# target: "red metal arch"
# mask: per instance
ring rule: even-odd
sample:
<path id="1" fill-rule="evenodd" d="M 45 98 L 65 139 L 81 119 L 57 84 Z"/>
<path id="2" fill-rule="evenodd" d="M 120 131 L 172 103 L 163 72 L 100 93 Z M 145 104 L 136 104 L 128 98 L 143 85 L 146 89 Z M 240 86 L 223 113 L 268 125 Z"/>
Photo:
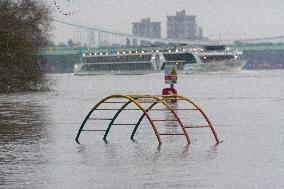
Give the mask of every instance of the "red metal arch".
<path id="1" fill-rule="evenodd" d="M 162 98 L 166 99 L 173 98 L 177 100 L 183 100 L 194 106 L 201 114 L 204 118 L 208 124 L 208 127 L 210 127 L 212 134 L 213 134 L 216 141 L 216 143 L 220 143 L 220 141 L 214 128 L 211 122 L 208 117 L 205 113 L 196 103 L 189 99 L 183 96 L 179 95 L 168 95 L 166 96 L 162 96 Z"/>

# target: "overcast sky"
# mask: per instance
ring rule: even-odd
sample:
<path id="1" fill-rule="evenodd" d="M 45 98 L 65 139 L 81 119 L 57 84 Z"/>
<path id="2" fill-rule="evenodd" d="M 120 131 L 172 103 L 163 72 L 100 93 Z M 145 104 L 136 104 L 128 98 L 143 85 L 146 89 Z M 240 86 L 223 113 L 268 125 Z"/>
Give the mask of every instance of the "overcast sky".
<path id="1" fill-rule="evenodd" d="M 52 0 L 48 2 L 52 8 L 54 18 L 64 21 L 82 25 L 99 27 L 119 32 L 131 33 L 132 22 L 140 21 L 141 18 L 150 17 L 152 21 L 162 21 L 162 35 L 166 38 L 166 15 L 175 15 L 177 11 L 186 10 L 187 15 L 196 15 L 198 25 L 204 28 L 204 36 L 211 38 L 232 39 L 257 38 L 284 35 L 284 0 L 194 0 L 69 0 L 56 0 L 57 4 L 62 12 L 73 14 L 66 16 L 59 11 Z M 74 31 L 72 32 L 64 27 L 56 24 L 54 34 L 57 41 L 64 41 L 68 35 L 74 35 Z"/>

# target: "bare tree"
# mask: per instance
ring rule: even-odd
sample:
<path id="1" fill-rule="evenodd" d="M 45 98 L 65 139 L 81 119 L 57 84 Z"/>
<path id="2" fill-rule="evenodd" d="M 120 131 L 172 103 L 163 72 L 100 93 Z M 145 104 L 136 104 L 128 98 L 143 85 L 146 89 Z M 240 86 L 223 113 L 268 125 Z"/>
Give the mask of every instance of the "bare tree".
<path id="1" fill-rule="evenodd" d="M 50 26 L 50 17 L 49 8 L 39 1 L 31 0 L 0 0 L 0 75 L 0 92 L 12 92 L 33 90 L 37 90 L 44 82 L 44 76 L 37 61 L 39 52 L 42 47 L 48 44 L 48 34 Z"/>

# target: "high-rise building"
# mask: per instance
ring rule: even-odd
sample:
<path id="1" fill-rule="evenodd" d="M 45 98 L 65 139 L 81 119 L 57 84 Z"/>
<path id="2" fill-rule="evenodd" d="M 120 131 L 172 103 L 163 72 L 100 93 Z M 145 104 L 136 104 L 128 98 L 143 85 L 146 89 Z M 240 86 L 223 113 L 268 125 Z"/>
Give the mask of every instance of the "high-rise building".
<path id="1" fill-rule="evenodd" d="M 132 23 L 133 27 L 132 28 L 132 34 L 135 35 L 143 37 L 156 38 L 161 38 L 161 22 L 151 22 L 150 18 L 144 18 L 146 19 L 142 19 L 141 22 L 136 22 Z"/>
<path id="2" fill-rule="evenodd" d="M 203 29 L 204 28 L 200 27 L 198 29 L 198 36 L 201 40 L 203 37 Z"/>
<path id="3" fill-rule="evenodd" d="M 97 37 L 96 36 L 96 32 L 92 30 L 89 32 L 88 31 L 88 36 L 87 43 L 88 47 L 96 47 L 97 43 L 96 39 Z"/>
<path id="4" fill-rule="evenodd" d="M 168 38 L 177 39 L 185 39 L 190 40 L 197 39 L 201 39 L 203 36 L 202 28 L 198 28 L 196 21 L 196 16 L 190 15 L 186 15 L 186 14 L 185 10 L 179 12 L 178 13 L 177 11 L 176 16 L 167 16 L 167 36 Z"/>

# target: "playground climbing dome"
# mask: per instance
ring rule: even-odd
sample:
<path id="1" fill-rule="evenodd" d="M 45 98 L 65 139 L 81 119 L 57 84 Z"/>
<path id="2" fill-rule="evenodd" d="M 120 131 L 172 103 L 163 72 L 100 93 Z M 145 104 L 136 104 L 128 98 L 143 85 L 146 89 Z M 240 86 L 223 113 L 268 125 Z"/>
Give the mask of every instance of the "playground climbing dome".
<path id="1" fill-rule="evenodd" d="M 217 144 L 221 142 L 220 141 L 212 124 L 203 110 L 195 103 L 191 100 L 183 96 L 177 95 L 118 95 L 113 95 L 106 97 L 96 104 L 87 115 L 83 121 L 79 129 L 75 140 L 79 143 L 79 138 L 83 132 L 104 132 L 103 140 L 107 141 L 107 137 L 110 132 L 112 127 L 120 125 L 131 126 L 129 127 L 132 131 L 130 136 L 131 140 L 134 140 L 135 135 L 143 119 L 148 120 L 148 124 L 152 129 L 156 137 L 159 144 L 162 144 L 161 136 L 184 136 L 187 144 L 190 144 L 192 140 L 190 136 L 190 129 L 197 128 L 209 128 Z M 120 116 L 123 111 L 137 111 L 139 114 L 138 119 L 132 120 L 134 123 L 129 123 L 117 122 Z M 179 128 L 179 132 L 161 132 L 161 125 L 158 123 L 176 123 L 175 126 Z M 184 124 L 187 117 L 191 117 L 190 112 L 194 112 L 199 114 L 199 119 L 203 120 L 203 125 L 194 125 L 192 119 L 191 123 Z M 155 117 L 151 112 L 166 112 L 170 116 L 165 119 L 161 119 L 160 117 Z M 102 117 L 97 117 L 99 111 L 108 111 L 108 113 L 104 113 Z M 86 128 L 87 122 L 92 122 L 90 127 Z M 129 116 L 127 120 L 134 119 L 135 116 Z M 184 108 L 180 107 L 181 102 L 187 107 Z M 101 123 L 99 124 L 92 123 L 96 121 Z M 183 111 L 185 116 L 180 116 Z M 100 129 L 102 125 L 104 125 L 104 129 Z M 112 115 L 106 118 L 105 115 Z M 105 124 L 101 122 L 103 122 L 108 122 Z M 172 103 L 173 101 L 178 103 Z M 121 119 L 125 121 L 127 119 Z"/>

